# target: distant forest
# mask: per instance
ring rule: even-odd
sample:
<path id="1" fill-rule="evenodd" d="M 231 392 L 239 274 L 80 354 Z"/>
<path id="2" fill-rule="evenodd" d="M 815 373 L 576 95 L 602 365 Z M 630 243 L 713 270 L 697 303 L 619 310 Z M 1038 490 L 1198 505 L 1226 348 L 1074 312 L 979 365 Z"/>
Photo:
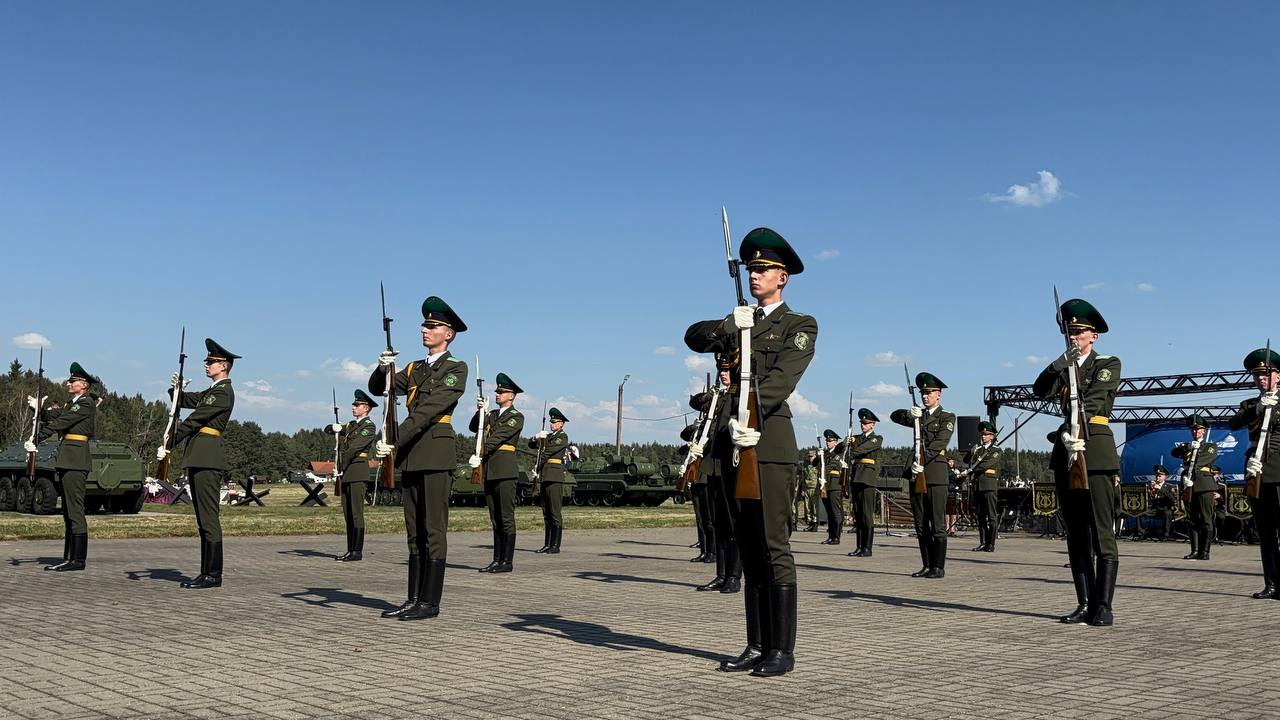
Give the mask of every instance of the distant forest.
<path id="1" fill-rule="evenodd" d="M 264 476 L 270 480 L 280 480 L 290 472 L 306 469 L 310 461 L 332 459 L 334 438 L 320 427 L 300 429 L 290 435 L 280 432 L 265 432 L 252 420 L 232 420 L 223 436 L 225 450 L 234 474 Z M 163 402 L 144 400 L 140 394 L 130 396 L 117 394 L 98 384 L 91 391 L 100 401 L 97 418 L 97 440 L 127 444 L 145 459 L 151 459 L 160 443 L 169 409 Z M 31 413 L 25 398 L 35 392 L 38 374 L 14 359 L 6 374 L 0 377 L 0 437 L 6 445 L 27 439 L 30 432 Z M 623 443 L 623 457 L 642 457 L 654 463 L 680 464 L 679 444 Z M 1020 456 L 1021 476 L 1030 480 L 1050 477 L 1047 452 L 1021 451 Z M 612 443 L 574 443 L 583 459 L 614 456 L 615 448 Z M 46 377 L 40 386 L 51 404 L 61 404 L 69 398 L 63 385 Z M 881 465 L 904 465 L 909 463 L 910 448 L 884 448 L 881 458 Z M 458 462 L 463 465 L 474 449 L 474 436 L 460 434 L 457 449 Z M 1016 459 L 1008 450 L 1003 457 L 1001 475 L 1014 476 Z M 526 450 L 527 436 L 521 445 L 520 466 L 526 470 L 534 462 L 534 450 Z M 180 466 L 182 447 L 174 455 L 175 466 Z M 572 439 L 572 425 L 567 428 Z"/>

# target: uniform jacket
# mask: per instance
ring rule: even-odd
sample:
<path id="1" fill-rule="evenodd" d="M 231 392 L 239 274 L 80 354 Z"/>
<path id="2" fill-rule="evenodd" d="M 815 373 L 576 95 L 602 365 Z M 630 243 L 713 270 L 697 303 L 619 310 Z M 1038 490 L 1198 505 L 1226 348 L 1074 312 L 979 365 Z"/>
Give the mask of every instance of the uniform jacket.
<path id="1" fill-rule="evenodd" d="M 813 357 L 818 329 L 816 320 L 811 316 L 791 311 L 784 301 L 766 317 L 756 322 L 751 332 L 752 372 L 762 416 L 761 437 L 756 449 L 759 462 L 793 464 L 798 454 L 790 409 L 787 402 Z M 738 333 L 724 333 L 720 319 L 695 322 L 686 331 L 685 341 L 690 350 L 699 353 L 733 352 L 739 345 Z M 739 385 L 735 370 L 734 390 L 720 399 L 736 413 Z M 732 453 L 732 443 L 726 442 L 723 447 L 717 446 L 716 453 L 723 460 Z"/>
<path id="2" fill-rule="evenodd" d="M 54 469 L 88 471 L 92 469 L 89 441 L 94 438 L 97 406 L 96 401 L 87 393 L 71 401 L 62 409 L 42 407 L 40 431 L 36 440 L 37 444 L 55 433 L 61 436 L 54 463 Z M 85 441 L 74 436 L 85 436 Z"/>
<path id="3" fill-rule="evenodd" d="M 516 459 L 516 448 L 524 423 L 524 416 L 513 405 L 505 410 L 500 408 L 489 411 L 486 415 L 481 457 L 485 480 L 504 480 L 517 478 L 519 474 Z M 473 415 L 469 425 L 471 432 L 479 432 L 479 411 Z"/>
<path id="4" fill-rule="evenodd" d="M 380 438 L 379 429 L 368 415 L 358 420 L 350 420 L 339 434 L 339 451 L 338 470 L 342 475 L 341 482 L 362 482 L 375 480 L 376 476 L 368 463 L 374 443 Z M 326 426 L 325 431 L 332 434 L 330 427 Z"/>
<path id="5" fill-rule="evenodd" d="M 975 444 L 966 454 L 964 460 L 969 469 L 969 478 L 978 492 L 996 491 L 998 487 L 998 469 L 1001 461 L 1002 453 L 1001 448 L 993 444 L 985 447 L 980 444 Z"/>
<path id="6" fill-rule="evenodd" d="M 1250 447 L 1245 458 L 1252 458 L 1259 443 L 1265 409 L 1259 407 L 1259 398 L 1251 398 L 1242 402 L 1238 411 L 1228 422 L 1229 429 L 1236 430 L 1249 427 Z M 1263 469 L 1261 483 L 1266 484 L 1280 483 L 1280 434 L 1277 427 L 1280 423 L 1280 408 L 1273 408 L 1271 415 L 1271 427 L 1269 431 L 1267 446 L 1262 455 Z"/>
<path id="7" fill-rule="evenodd" d="M 852 484 L 859 485 L 875 485 L 879 475 L 879 456 L 883 439 L 879 434 L 872 433 L 856 435 L 849 447 L 849 457 L 854 469 Z"/>
<path id="8" fill-rule="evenodd" d="M 1113 356 L 1100 355 L 1092 351 L 1081 365 L 1079 370 L 1080 386 L 1079 390 L 1087 429 L 1085 460 L 1090 474 L 1117 471 L 1120 466 L 1113 433 L 1109 425 L 1109 418 L 1121 378 L 1121 360 Z M 1064 416 L 1070 415 L 1068 368 L 1058 370 L 1051 363 L 1038 377 L 1033 386 L 1033 393 L 1041 399 L 1060 398 Z M 1049 465 L 1053 470 L 1063 471 L 1069 467 L 1070 457 L 1062 443 L 1060 433 L 1069 429 L 1070 424 L 1065 422 L 1052 437 L 1053 447 Z"/>
<path id="9" fill-rule="evenodd" d="M 834 448 L 828 449 L 824 441 L 822 449 L 826 484 L 827 489 L 840 489 L 845 473 L 844 452 L 845 448 L 843 442 L 837 443 Z"/>
<path id="10" fill-rule="evenodd" d="M 456 466 L 456 435 L 451 423 L 452 415 L 465 389 L 468 375 L 467 365 L 446 352 L 429 365 L 425 359 L 412 362 L 395 373 L 393 386 L 395 395 L 406 395 L 406 415 L 397 427 L 395 466 L 403 471 L 453 471 Z M 382 396 L 386 388 L 386 370 L 380 366 L 372 372 L 368 385 L 369 393 Z"/>
<path id="11" fill-rule="evenodd" d="M 204 391 L 180 391 L 178 407 L 193 410 L 178 426 L 174 438 L 175 447 L 182 442 L 187 442 L 183 458 L 185 469 L 195 468 L 227 470 L 221 434 L 226 431 L 234 405 L 234 392 L 231 381 L 227 378 L 216 382 Z"/>
<path id="12" fill-rule="evenodd" d="M 541 451 L 542 461 L 538 469 L 540 481 L 544 483 L 564 481 L 564 458 L 569 446 L 568 437 L 564 430 L 551 432 L 542 442 L 542 447 Z M 540 441 L 536 438 L 530 438 L 528 445 L 531 449 L 537 449 Z M 559 460 L 559 462 L 547 462 L 551 460 Z"/>
<path id="13" fill-rule="evenodd" d="M 949 469 L 946 456 L 946 450 L 955 429 L 956 416 L 939 406 L 933 410 L 925 410 L 920 420 L 921 436 L 925 459 L 924 467 L 927 485 L 948 485 Z M 892 412 L 890 418 L 895 423 L 911 428 L 915 426 L 908 410 L 900 409 Z M 906 472 L 910 474 L 909 464 Z"/>
<path id="14" fill-rule="evenodd" d="M 1199 451 L 1193 451 L 1189 443 L 1181 443 L 1173 448 L 1171 455 L 1184 461 L 1184 463 L 1189 462 L 1193 452 L 1196 454 L 1195 468 L 1191 468 L 1194 492 L 1214 491 L 1218 488 L 1213 478 L 1212 467 L 1216 459 L 1218 449 L 1215 443 L 1202 441 Z"/>

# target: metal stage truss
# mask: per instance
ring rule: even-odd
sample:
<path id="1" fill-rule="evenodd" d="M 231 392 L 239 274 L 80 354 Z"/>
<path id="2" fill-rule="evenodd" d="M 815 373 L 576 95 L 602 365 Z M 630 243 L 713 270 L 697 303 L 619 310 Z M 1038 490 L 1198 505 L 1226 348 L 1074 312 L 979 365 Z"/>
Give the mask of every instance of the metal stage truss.
<path id="1" fill-rule="evenodd" d="M 1256 388 L 1251 373 L 1243 370 L 1191 373 L 1124 378 L 1120 382 L 1117 398 L 1153 397 L 1201 393 L 1218 393 L 1236 391 L 1250 391 Z M 1239 405 L 1201 405 L 1187 404 L 1178 406 L 1134 405 L 1117 405 L 1111 412 L 1111 423 L 1154 423 L 1180 421 L 1193 414 L 1199 414 L 1211 422 L 1224 421 L 1234 414 Z M 1043 400 L 1032 394 L 1032 385 L 1028 385 L 990 386 L 984 387 L 984 400 L 989 418 L 994 422 L 1001 408 L 1005 407 L 1061 417 L 1063 413 L 1057 400 Z"/>

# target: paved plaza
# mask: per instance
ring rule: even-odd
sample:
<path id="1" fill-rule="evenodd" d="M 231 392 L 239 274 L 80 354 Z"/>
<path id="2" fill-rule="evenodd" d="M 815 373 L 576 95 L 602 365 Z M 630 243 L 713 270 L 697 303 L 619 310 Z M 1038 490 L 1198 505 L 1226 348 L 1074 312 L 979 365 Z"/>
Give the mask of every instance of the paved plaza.
<path id="1" fill-rule="evenodd" d="M 364 563 L 334 563 L 341 536 L 227 538 L 225 587 L 206 591 L 182 590 L 177 583 L 199 564 L 195 539 L 92 541 L 88 571 L 68 574 L 43 573 L 40 565 L 62 551 L 61 541 L 0 542 L 0 716 L 22 718 L 661 718 L 1157 718 L 1280 717 L 1280 602 L 1249 599 L 1261 585 L 1256 546 L 1218 547 L 1211 562 L 1182 561 L 1185 544 L 1123 543 L 1115 628 L 1063 626 L 1055 618 L 1075 606 L 1061 540 L 1003 537 L 995 554 L 971 553 L 975 537 L 954 538 L 945 581 L 911 579 L 920 559 L 913 537 L 879 537 L 873 559 L 846 558 L 853 546 L 823 547 L 820 532 L 793 536 L 801 589 L 796 672 L 783 678 L 763 679 L 717 672 L 716 663 L 743 646 L 742 596 L 694 592 L 715 566 L 690 563 L 693 529 L 567 531 L 560 556 L 534 555 L 541 532 L 521 534 L 514 575 L 475 573 L 489 560 L 488 533 L 452 533 L 442 616 L 412 623 L 380 619 L 378 613 L 404 599 L 405 544 L 399 535 L 370 536 Z"/>

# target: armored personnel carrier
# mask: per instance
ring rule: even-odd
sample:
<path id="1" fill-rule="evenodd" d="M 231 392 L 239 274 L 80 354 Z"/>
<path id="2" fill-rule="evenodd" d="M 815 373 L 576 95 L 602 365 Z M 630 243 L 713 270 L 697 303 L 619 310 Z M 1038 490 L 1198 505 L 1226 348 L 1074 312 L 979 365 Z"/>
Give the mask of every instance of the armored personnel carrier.
<path id="1" fill-rule="evenodd" d="M 126 444 L 91 441 L 90 446 L 93 467 L 87 479 L 85 505 L 87 513 L 117 512 L 138 513 L 143 504 L 146 463 Z M 26 454 L 21 443 L 10 444 L 0 454 L 0 511 L 14 511 L 46 515 L 58 512 L 58 498 L 53 463 L 58 441 L 52 440 L 38 447 L 35 477 L 27 477 Z"/>

